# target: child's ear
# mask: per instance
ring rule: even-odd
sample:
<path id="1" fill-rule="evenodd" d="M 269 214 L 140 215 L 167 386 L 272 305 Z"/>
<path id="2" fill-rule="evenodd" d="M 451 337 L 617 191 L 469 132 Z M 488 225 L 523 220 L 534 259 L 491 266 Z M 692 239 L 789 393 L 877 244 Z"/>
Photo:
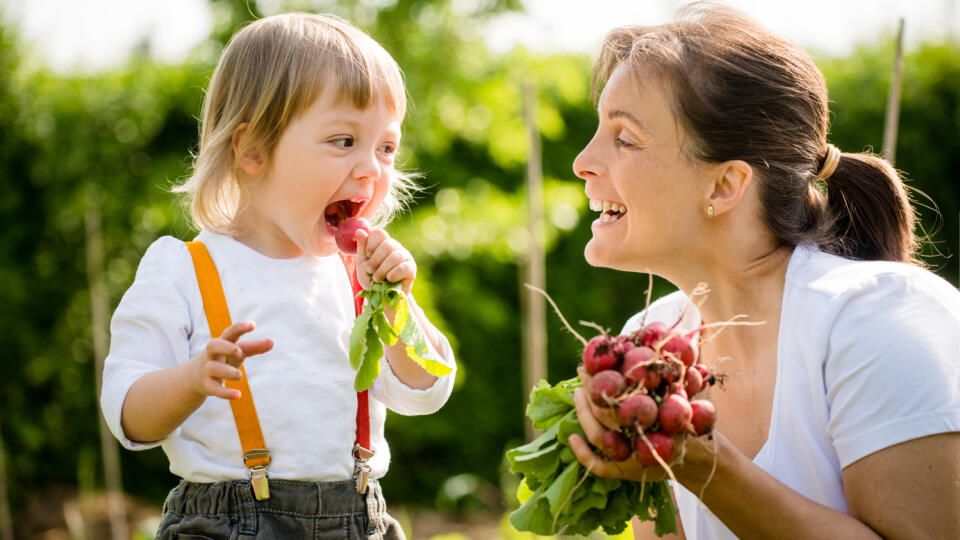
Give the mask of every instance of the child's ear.
<path id="1" fill-rule="evenodd" d="M 711 217 L 720 215 L 732 210 L 739 204 L 752 180 L 752 167 L 743 160 L 733 160 L 719 164 L 715 170 L 714 179 L 708 205 L 713 209 L 708 212 Z"/>
<path id="2" fill-rule="evenodd" d="M 244 122 L 237 126 L 233 133 L 231 142 L 237 166 L 245 173 L 250 176 L 255 177 L 259 176 L 264 170 L 264 161 L 259 149 L 250 147 L 244 148 L 244 144 L 247 133 L 248 124 Z"/>

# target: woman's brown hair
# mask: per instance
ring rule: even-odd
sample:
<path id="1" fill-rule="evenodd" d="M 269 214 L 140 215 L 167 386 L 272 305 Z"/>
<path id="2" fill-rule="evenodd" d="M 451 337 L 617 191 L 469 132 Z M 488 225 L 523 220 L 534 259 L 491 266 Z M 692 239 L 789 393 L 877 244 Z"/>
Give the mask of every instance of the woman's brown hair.
<path id="1" fill-rule="evenodd" d="M 741 159 L 752 166 L 757 177 L 767 224 L 782 245 L 814 244 L 827 252 L 853 259 L 915 262 L 914 212 L 905 187 L 895 168 L 878 156 L 867 153 L 842 153 L 835 171 L 824 181 L 816 177 L 827 155 L 829 117 L 826 81 L 808 54 L 796 45 L 776 36 L 740 12 L 712 2 L 698 2 L 682 8 L 675 22 L 651 27 L 624 27 L 613 30 L 606 38 L 593 75 L 594 96 L 621 63 L 660 78 L 671 92 L 674 112 L 685 132 L 685 151 L 690 157 L 712 163 Z"/>

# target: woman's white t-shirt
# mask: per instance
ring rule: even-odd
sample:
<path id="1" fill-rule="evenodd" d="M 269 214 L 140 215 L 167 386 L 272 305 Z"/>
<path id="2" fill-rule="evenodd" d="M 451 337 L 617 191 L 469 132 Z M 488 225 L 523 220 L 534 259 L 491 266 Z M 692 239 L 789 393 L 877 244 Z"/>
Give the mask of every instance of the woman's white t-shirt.
<path id="1" fill-rule="evenodd" d="M 848 510 L 842 483 L 842 469 L 868 455 L 901 442 L 933 434 L 960 431 L 960 292 L 946 281 L 918 267 L 900 263 L 854 261 L 827 254 L 810 247 L 798 246 L 791 256 L 785 278 L 777 352 L 777 374 L 768 439 L 752 462 L 787 486 L 814 501 L 847 514 Z M 674 490 L 686 538 L 702 540 L 736 538 L 693 493 L 674 483 Z M 682 315 L 681 328 L 692 329 L 700 325 L 700 315 L 684 294 L 678 291 L 652 304 L 645 322 L 659 320 L 672 325 Z M 642 313 L 629 319 L 622 333 L 630 333 L 641 325 Z"/>
<path id="2" fill-rule="evenodd" d="M 229 237 L 202 231 L 196 239 L 205 244 L 218 269 L 232 321 L 254 321 L 257 327 L 240 340 L 268 338 L 275 342 L 271 351 L 245 359 L 244 366 L 265 442 L 272 455 L 270 478 L 312 481 L 332 481 L 352 478 L 354 466 L 352 451 L 356 435 L 357 395 L 353 388 L 355 374 L 348 361 L 349 335 L 356 314 L 346 269 L 338 256 L 271 259 Z M 105 363 L 101 404 L 109 428 L 127 449 L 139 450 L 161 445 L 170 460 L 170 472 L 195 483 L 249 478 L 229 401 L 211 396 L 181 426 L 163 440 L 146 445 L 129 441 L 121 427 L 121 407 L 132 384 L 145 373 L 178 365 L 199 354 L 211 338 L 191 257 L 183 241 L 165 236 L 152 243 L 142 259 L 134 282 L 124 295 L 111 321 L 111 348 Z M 398 380 L 385 360 L 369 395 L 371 443 L 376 454 L 370 463 L 372 479 L 384 476 L 391 456 L 382 432 L 387 408 L 406 415 L 429 414 L 440 408 L 451 394 L 456 366 L 448 341 L 442 335 L 439 356 L 454 372 L 440 378 L 429 390 L 413 390 Z"/>

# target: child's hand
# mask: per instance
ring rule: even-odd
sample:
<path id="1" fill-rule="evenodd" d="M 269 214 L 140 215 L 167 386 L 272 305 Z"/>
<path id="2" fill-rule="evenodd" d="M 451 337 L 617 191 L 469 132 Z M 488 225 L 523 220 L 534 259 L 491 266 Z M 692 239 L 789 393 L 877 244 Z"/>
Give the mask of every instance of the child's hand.
<path id="1" fill-rule="evenodd" d="M 385 280 L 392 283 L 401 282 L 403 292 L 409 294 L 416 276 L 417 266 L 412 256 L 399 242 L 392 238 L 383 229 L 374 229 L 368 234 L 362 230 L 356 231 L 357 245 L 357 260 L 358 278 L 361 286 L 366 289 L 370 286 L 371 282 L 380 282 Z"/>
<path id="2" fill-rule="evenodd" d="M 241 396 L 239 390 L 227 388 L 223 383 L 227 380 L 239 380 L 243 376 L 239 368 L 246 357 L 269 351 L 273 345 L 272 339 L 265 339 L 237 342 L 242 335 L 253 330 L 255 326 L 253 322 L 238 322 L 227 328 L 219 338 L 211 339 L 202 353 L 190 359 L 191 366 L 190 381 L 194 391 L 203 396 L 213 396 L 225 399 L 237 399 Z"/>

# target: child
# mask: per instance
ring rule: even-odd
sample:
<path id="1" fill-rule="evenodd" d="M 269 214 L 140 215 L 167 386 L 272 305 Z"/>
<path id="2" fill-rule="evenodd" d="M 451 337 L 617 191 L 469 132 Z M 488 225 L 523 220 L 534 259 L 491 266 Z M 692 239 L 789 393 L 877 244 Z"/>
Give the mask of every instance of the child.
<path id="1" fill-rule="evenodd" d="M 101 405 L 111 430 L 126 448 L 137 450 L 161 445 L 181 483 L 168 495 L 157 537 L 358 538 L 403 538 L 397 522 L 388 516 L 377 479 L 386 474 L 390 453 L 382 432 L 387 407 L 406 415 L 430 414 L 443 405 L 451 392 L 454 374 L 435 378 L 408 357 L 401 342 L 386 348 L 382 371 L 367 395 L 353 390 L 354 373 L 348 359 L 349 335 L 356 314 L 348 271 L 366 288 L 373 281 L 400 282 L 408 298 L 417 270 L 412 255 L 380 228 L 357 232 L 356 269 L 344 270 L 349 261 L 338 256 L 333 234 L 344 219 L 360 215 L 384 224 L 411 183 L 393 167 L 405 110 L 405 88 L 397 64 L 379 44 L 350 24 L 330 16 L 288 13 L 255 21 L 235 35 L 220 58 L 205 99 L 199 152 L 192 177 L 178 189 L 192 198 L 192 216 L 202 231 L 189 246 L 169 236 L 158 239 L 145 252 L 134 282 L 113 315 L 111 349 L 105 365 Z M 410 298 L 412 311 L 425 331 L 434 356 L 455 370 L 449 343 L 426 319 Z M 221 289 L 227 306 L 217 304 Z"/>

